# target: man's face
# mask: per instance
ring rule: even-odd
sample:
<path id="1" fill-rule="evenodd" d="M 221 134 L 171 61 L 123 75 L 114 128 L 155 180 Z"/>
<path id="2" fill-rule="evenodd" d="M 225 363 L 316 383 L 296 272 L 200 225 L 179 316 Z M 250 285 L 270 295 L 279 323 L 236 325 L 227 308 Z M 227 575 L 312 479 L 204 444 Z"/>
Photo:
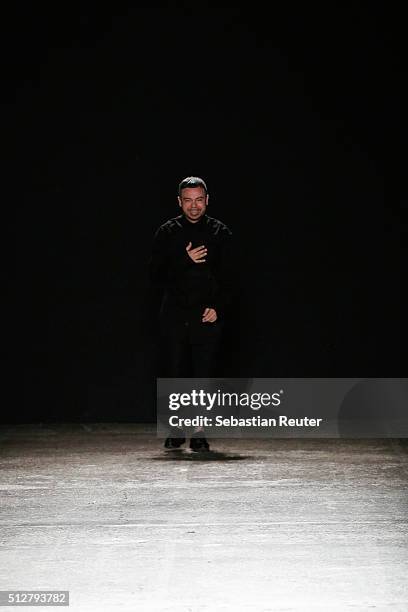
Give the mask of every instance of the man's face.
<path id="1" fill-rule="evenodd" d="M 206 195 L 203 187 L 196 187 L 192 188 L 186 188 L 182 189 L 180 198 L 178 197 L 179 204 L 182 209 L 183 213 L 188 220 L 193 223 L 197 222 L 205 213 L 208 202 L 208 195 Z"/>

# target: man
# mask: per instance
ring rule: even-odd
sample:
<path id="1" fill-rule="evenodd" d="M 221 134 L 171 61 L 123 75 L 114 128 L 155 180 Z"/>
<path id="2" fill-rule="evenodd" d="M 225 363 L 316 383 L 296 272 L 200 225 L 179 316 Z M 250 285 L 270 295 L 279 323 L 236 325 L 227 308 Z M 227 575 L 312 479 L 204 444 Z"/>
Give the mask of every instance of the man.
<path id="1" fill-rule="evenodd" d="M 207 378 L 214 375 L 214 364 L 223 324 L 231 300 L 232 278 L 231 231 L 224 223 L 206 214 L 209 198 L 206 184 L 200 177 L 187 177 L 179 184 L 178 201 L 182 214 L 170 219 L 158 228 L 155 234 L 150 269 L 151 280 L 160 300 L 160 327 L 166 350 L 166 377 L 198 377 Z M 201 428 L 197 428 L 189 443 L 192 450 L 208 450 L 209 446 Z M 180 433 L 178 438 L 170 437 L 165 440 L 165 448 L 178 448 L 185 440 L 184 434 Z"/>

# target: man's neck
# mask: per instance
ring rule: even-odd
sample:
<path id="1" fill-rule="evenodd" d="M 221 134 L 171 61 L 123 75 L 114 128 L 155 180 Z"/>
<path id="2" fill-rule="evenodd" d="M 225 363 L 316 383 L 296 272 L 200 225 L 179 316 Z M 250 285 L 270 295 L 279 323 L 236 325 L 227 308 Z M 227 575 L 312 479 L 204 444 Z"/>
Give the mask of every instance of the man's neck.
<path id="1" fill-rule="evenodd" d="M 188 221 L 189 223 L 194 224 L 199 223 L 204 217 L 204 215 L 202 215 L 199 219 L 193 220 L 189 219 L 186 215 L 183 215 L 184 219 Z"/>

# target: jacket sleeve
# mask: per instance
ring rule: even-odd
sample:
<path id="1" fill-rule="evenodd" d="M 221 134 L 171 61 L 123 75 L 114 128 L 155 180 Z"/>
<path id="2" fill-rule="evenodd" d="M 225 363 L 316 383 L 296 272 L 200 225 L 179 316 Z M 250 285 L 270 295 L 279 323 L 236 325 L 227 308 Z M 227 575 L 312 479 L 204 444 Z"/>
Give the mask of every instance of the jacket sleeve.
<path id="1" fill-rule="evenodd" d="M 151 286 L 157 295 L 162 295 L 168 286 L 172 281 L 173 275 L 181 273 L 186 269 L 196 265 L 190 257 L 185 248 L 180 250 L 177 254 L 171 251 L 171 235 L 163 226 L 159 227 L 154 236 L 151 256 L 149 264 L 149 276 Z"/>
<path id="2" fill-rule="evenodd" d="M 166 231 L 160 226 L 154 235 L 151 255 L 149 263 L 149 277 L 151 285 L 156 289 L 163 291 L 166 285 L 167 275 L 167 268 L 166 264 L 167 258 L 167 250 Z"/>

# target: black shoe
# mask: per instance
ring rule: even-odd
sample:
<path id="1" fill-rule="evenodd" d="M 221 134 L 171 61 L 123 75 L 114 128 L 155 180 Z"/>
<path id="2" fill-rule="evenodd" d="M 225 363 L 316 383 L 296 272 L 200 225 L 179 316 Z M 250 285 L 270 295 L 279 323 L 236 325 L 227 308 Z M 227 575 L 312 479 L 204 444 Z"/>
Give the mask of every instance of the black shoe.
<path id="1" fill-rule="evenodd" d="M 183 432 L 179 435 L 183 437 L 167 437 L 164 444 L 165 448 L 170 449 L 176 449 L 180 447 L 181 445 L 185 443 L 186 439 Z"/>
<path id="2" fill-rule="evenodd" d="M 190 449 L 194 451 L 209 451 L 210 448 L 208 443 L 205 437 L 198 437 L 198 434 L 190 438 Z"/>

